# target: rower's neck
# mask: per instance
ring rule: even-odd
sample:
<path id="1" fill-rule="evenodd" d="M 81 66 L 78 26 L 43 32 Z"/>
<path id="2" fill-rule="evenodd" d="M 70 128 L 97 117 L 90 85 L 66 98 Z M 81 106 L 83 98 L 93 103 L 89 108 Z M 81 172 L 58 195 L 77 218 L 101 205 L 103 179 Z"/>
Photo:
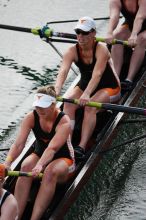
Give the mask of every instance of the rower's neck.
<path id="1" fill-rule="evenodd" d="M 52 122 L 54 122 L 56 119 L 59 111 L 57 111 L 59 110 L 55 108 L 52 114 L 48 116 L 49 117 L 45 120 Z"/>
<path id="2" fill-rule="evenodd" d="M 89 43 L 85 45 L 79 45 L 79 46 L 82 51 L 86 51 L 93 50 L 95 44 L 95 40 L 93 40 L 89 45 Z"/>

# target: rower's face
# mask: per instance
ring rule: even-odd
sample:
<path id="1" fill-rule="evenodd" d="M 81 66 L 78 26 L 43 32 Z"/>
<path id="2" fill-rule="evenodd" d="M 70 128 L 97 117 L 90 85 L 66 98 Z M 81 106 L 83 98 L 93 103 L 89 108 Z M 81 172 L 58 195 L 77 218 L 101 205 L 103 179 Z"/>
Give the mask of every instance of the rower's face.
<path id="1" fill-rule="evenodd" d="M 95 37 L 95 32 L 87 32 L 87 34 L 84 34 L 84 32 L 79 32 L 77 35 L 77 39 L 79 43 L 79 44 L 84 45 L 85 43 L 85 45 L 89 43 L 91 42 L 89 41 L 93 42 L 93 40 Z"/>
<path id="2" fill-rule="evenodd" d="M 39 107 L 35 107 L 37 114 L 38 112 L 39 117 L 45 118 L 49 116 L 51 115 L 49 114 L 52 114 L 54 112 L 55 106 L 54 104 L 50 104 L 52 105 L 46 108 Z"/>

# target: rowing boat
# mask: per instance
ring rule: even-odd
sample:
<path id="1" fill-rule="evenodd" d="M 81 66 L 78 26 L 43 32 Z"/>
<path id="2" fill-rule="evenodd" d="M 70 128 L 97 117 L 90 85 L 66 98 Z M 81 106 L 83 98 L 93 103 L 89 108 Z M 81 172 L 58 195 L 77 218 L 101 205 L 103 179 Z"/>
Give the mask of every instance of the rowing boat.
<path id="1" fill-rule="evenodd" d="M 97 118 L 98 126 L 96 126 L 95 130 L 92 136 L 87 145 L 87 154 L 84 161 L 81 162 L 78 166 L 75 176 L 68 182 L 66 184 L 57 186 L 56 192 L 52 202 L 45 213 L 42 219 L 45 220 L 50 219 L 55 220 L 59 220 L 63 219 L 68 210 L 71 206 L 78 196 L 79 192 L 83 189 L 83 187 L 87 182 L 90 176 L 99 163 L 102 158 L 101 151 L 107 149 L 111 144 L 116 134 L 117 130 L 117 126 L 122 119 L 126 115 L 120 112 L 114 111 L 106 111 L 97 114 Z M 124 92 L 121 99 L 120 104 L 127 106 L 134 105 L 137 101 L 139 96 L 143 94 L 144 88 L 143 84 L 146 83 L 146 63 L 144 62 L 135 81 L 133 90 L 128 92 Z M 32 209 L 37 191 L 40 184 L 40 180 L 35 180 L 32 187 L 27 205 L 22 220 L 30 219 Z M 12 169 L 16 170 L 20 170 L 21 163 L 23 159 L 33 152 L 33 148 L 34 136 L 26 146 L 21 154 L 17 159 L 12 165 Z M 73 136 L 73 144 L 76 145 L 78 144 L 80 137 L 80 133 L 83 113 L 83 109 L 79 109 L 76 115 L 76 123 L 75 130 Z M 7 177 L 5 183 L 4 187 L 13 193 L 17 177 Z M 78 76 L 64 96 L 68 93 L 71 87 L 75 86 L 79 79 L 79 76 Z M 121 72 L 125 73 L 128 68 L 126 61 Z M 58 106 L 62 107 L 61 103 L 58 103 Z M 129 57 L 129 52 L 126 52 L 127 56 Z M 126 60 L 128 60 L 126 56 Z"/>

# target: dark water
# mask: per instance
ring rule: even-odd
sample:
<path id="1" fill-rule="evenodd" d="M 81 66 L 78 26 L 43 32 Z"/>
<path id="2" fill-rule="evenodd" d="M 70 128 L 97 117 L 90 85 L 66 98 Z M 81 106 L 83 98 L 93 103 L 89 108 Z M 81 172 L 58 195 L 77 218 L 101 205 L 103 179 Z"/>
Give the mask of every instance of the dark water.
<path id="1" fill-rule="evenodd" d="M 24 33 L 5 30 L 0 29 L 0 86 L 1 90 L 0 95 L 0 149 L 10 147 L 18 131 L 19 126 L 22 119 L 27 112 L 32 109 L 32 101 L 34 92 L 38 86 L 45 85 L 49 83 L 53 84 L 56 78 L 61 61 L 60 57 L 48 43 L 42 41 L 39 37 L 28 33 Z M 141 220 L 146 219 L 145 208 L 146 194 L 145 190 L 146 174 L 146 155 L 145 151 L 146 145 L 146 140 L 142 140 L 135 142 L 124 147 L 113 151 L 105 155 L 104 159 L 96 170 L 84 189 L 79 198 L 66 217 L 66 219 L 90 219 L 123 220 L 128 219 Z M 94 17 L 104 17 L 108 15 L 108 1 L 104 0 L 94 0 L 90 1 L 84 0 L 76 0 L 72 1 L 68 0 L 49 0 L 51 1 L 43 0 L 40 1 L 36 0 L 15 1 L 9 0 L 0 0 L 0 11 L 1 19 L 0 23 L 3 24 L 32 28 L 45 25 L 48 21 L 77 19 L 82 16 L 87 15 Z M 142 133 L 146 131 L 145 123 L 138 123 L 133 125 L 122 125 L 117 138 L 115 141 L 115 145 L 129 138 Z M 67 24 L 62 24 L 50 25 L 56 31 L 73 33 L 74 22 Z M 97 21 L 98 36 L 104 36 L 106 31 L 107 21 Z M 69 45 L 67 44 L 56 43 L 54 44 L 62 54 Z M 64 92 L 71 82 L 75 77 L 74 71 L 70 71 L 69 78 L 62 92 Z M 6 152 L 0 152 L 0 162 L 3 162 Z M 139 102 L 138 106 L 145 106 L 145 96 Z"/>

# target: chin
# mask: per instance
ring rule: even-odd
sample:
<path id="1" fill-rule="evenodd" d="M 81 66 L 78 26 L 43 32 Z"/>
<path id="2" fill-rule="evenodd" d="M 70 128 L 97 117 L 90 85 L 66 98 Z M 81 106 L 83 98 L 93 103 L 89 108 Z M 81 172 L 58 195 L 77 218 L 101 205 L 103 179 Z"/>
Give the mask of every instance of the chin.
<path id="1" fill-rule="evenodd" d="M 85 42 L 79 41 L 80 46 L 81 45 L 85 45 L 87 43 Z"/>

